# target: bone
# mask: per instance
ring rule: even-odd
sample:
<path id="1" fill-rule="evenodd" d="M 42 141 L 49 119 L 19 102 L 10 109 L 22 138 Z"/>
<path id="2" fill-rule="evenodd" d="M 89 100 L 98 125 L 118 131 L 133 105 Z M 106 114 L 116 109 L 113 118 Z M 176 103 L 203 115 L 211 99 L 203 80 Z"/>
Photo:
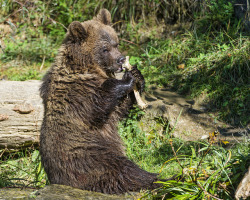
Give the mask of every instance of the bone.
<path id="1" fill-rule="evenodd" d="M 141 97 L 137 87 L 135 85 L 134 92 L 137 103 L 139 107 L 139 108 L 144 109 L 149 105 L 143 101 Z M 126 59 L 123 65 L 123 68 L 127 69 L 129 71 L 133 70 L 132 69 L 132 67 L 129 62 L 129 56 L 126 56 Z"/>

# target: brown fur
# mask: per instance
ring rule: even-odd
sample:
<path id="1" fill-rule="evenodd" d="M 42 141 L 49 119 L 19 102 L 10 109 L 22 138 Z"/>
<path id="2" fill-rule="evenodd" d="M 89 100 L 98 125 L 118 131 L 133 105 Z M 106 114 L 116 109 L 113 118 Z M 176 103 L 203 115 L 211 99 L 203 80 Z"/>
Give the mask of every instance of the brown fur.
<path id="1" fill-rule="evenodd" d="M 81 23 L 77 22 L 72 22 L 54 64 L 44 77 L 41 92 L 45 109 L 44 118 L 41 130 L 40 145 L 40 151 L 43 165 L 51 184 L 63 184 L 83 189 L 112 194 L 116 194 L 143 189 L 155 187 L 156 174 L 150 173 L 143 170 L 126 158 L 123 145 L 117 130 L 117 122 L 127 113 L 134 102 L 133 91 L 133 86 L 137 82 L 142 88 L 144 84 L 142 74 L 134 67 L 134 73 L 126 72 L 122 80 L 116 80 L 114 77 L 114 72 L 120 71 L 123 58 L 117 48 L 119 41 L 114 29 L 110 26 L 111 20 L 110 12 L 102 8 L 97 17 L 92 20 Z"/>

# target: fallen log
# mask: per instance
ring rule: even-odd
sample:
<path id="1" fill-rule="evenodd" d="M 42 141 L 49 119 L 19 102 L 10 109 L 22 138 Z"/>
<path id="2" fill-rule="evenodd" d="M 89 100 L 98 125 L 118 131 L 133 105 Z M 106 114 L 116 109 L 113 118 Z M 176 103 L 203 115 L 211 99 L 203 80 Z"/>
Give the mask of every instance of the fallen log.
<path id="1" fill-rule="evenodd" d="M 15 150 L 24 149 L 33 145 L 39 145 L 39 140 L 40 128 L 43 116 L 43 109 L 42 100 L 39 94 L 39 88 L 42 81 L 31 80 L 33 81 L 26 81 L 22 82 L 18 81 L 0 81 L 0 150 L 7 149 L 10 151 Z"/>

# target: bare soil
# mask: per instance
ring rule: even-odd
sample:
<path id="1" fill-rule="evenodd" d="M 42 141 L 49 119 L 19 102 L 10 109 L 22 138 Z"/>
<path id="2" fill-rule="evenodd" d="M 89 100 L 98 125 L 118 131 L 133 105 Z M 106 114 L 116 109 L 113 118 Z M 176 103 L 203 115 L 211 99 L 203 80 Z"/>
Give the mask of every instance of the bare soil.
<path id="1" fill-rule="evenodd" d="M 217 139 L 221 141 L 232 141 L 239 142 L 243 140 L 249 140 L 249 134 L 250 126 L 244 127 L 234 127 L 228 124 L 217 119 L 215 114 L 209 111 L 209 105 L 206 104 L 203 97 L 195 99 L 190 99 L 166 88 L 160 88 L 151 86 L 145 94 L 143 98 L 148 102 L 149 106 L 146 110 L 146 113 L 151 113 L 155 116 L 161 116 L 171 126 L 174 137 L 179 137 L 185 140 L 192 141 L 202 139 L 209 139 L 209 133 L 217 132 L 218 136 Z"/>

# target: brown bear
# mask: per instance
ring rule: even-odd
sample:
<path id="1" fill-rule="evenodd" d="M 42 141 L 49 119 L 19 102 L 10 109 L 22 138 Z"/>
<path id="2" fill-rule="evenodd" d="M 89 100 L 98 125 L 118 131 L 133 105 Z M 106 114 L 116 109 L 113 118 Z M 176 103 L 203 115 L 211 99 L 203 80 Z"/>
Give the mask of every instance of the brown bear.
<path id="1" fill-rule="evenodd" d="M 126 72 L 121 80 L 115 79 L 114 73 L 122 72 L 122 65 L 125 59 L 118 50 L 119 41 L 116 33 L 111 26 L 111 15 L 106 9 L 102 9 L 97 16 L 90 20 L 82 23 L 78 22 L 72 22 L 57 55 L 55 62 L 44 77 L 40 91 L 44 106 L 44 117 L 41 129 L 40 144 L 40 152 L 43 165 L 51 184 L 60 184 L 67 185 L 82 189 L 111 194 L 118 194 L 130 191 L 139 191 L 142 189 L 151 189 L 156 187 L 157 174 L 147 172 L 141 169 L 126 157 L 122 141 L 118 134 L 117 125 L 119 120 L 126 115 L 135 101 L 133 90 L 135 84 L 143 90 L 144 84 L 144 79 L 139 70 L 135 66 L 131 72 Z"/>

